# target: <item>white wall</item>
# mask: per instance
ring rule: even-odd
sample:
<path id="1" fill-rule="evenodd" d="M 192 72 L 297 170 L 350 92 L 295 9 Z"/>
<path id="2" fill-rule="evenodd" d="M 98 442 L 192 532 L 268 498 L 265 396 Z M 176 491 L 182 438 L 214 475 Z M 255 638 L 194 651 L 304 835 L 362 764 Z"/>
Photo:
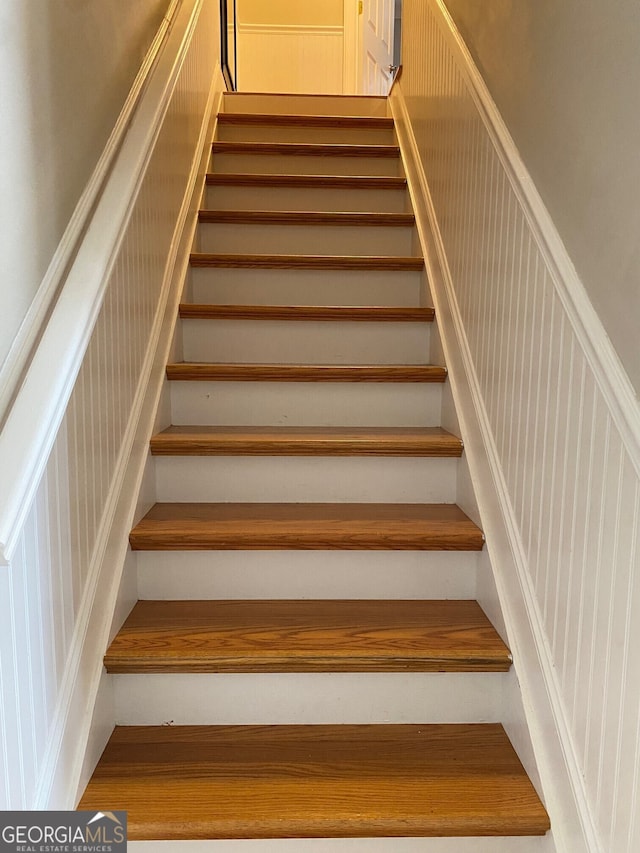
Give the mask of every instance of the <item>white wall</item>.
<path id="1" fill-rule="evenodd" d="M 238 16 L 246 23 L 271 24 L 297 24 L 301 25 L 342 26 L 343 12 L 343 0 L 313 0 L 301 3 L 297 0 L 236 0 Z"/>
<path id="2" fill-rule="evenodd" d="M 537 757 L 558 851 L 569 853 L 636 853 L 640 848 L 640 677 L 637 660 L 640 643 L 640 409 L 602 326 L 479 75 L 448 22 L 441 0 L 404 0 L 403 74 L 391 97 L 419 187 L 429 185 L 416 204 L 418 222 L 428 221 L 427 257 L 437 313 L 469 462 Z M 596 149 L 611 132 L 591 128 L 592 143 L 574 145 L 556 139 L 567 160 L 582 158 L 584 175 L 597 182 Z M 531 3 L 530 14 L 513 15 L 508 58 L 492 56 L 493 67 L 536 65 L 531 55 L 515 58 L 523 45 L 521 25 L 534 19 Z M 510 3 L 486 2 L 480 16 L 486 29 L 512 7 Z M 621 305 L 621 278 L 606 282 L 613 304 L 631 313 L 640 288 Z M 627 197 L 617 181 L 619 169 L 602 149 L 602 168 L 616 182 L 607 199 Z M 554 199 L 565 189 L 564 213 L 577 203 L 578 187 L 565 184 L 558 171 Z M 559 115 L 573 110 L 560 96 L 553 126 L 577 129 L 577 121 Z M 539 121 L 553 97 L 535 89 L 543 105 L 530 104 Z M 530 134 L 546 145 L 553 130 L 540 126 Z M 565 20 L 560 2 L 548 23 Z M 627 221 L 617 223 L 631 248 Z"/>
<path id="3" fill-rule="evenodd" d="M 138 69 L 169 4 L 167 0 L 4 0 L 0 4 L 0 103 L 2 107 L 2 131 L 0 138 L 0 255 L 2 259 L 2 286 L 0 290 L 0 371 L 23 320 L 35 296 L 76 205 L 113 128 Z"/>
<path id="4" fill-rule="evenodd" d="M 147 79 L 138 108 L 121 139 L 120 156 L 107 179 L 31 367 L 0 437 L 3 475 L 7 459 L 15 460 L 17 475 L 4 478 L 0 522 L 3 551 L 0 557 L 0 809 L 73 808 L 114 608 L 160 386 L 162 382 L 212 139 L 211 112 L 217 108 L 222 86 L 219 64 L 218 6 L 215 0 L 184 0 Z M 114 722 L 103 705 L 89 742 L 94 761 Z M 61 378 L 61 399 L 49 400 L 41 389 L 54 387 L 43 378 L 28 382 L 43 364 Z M 24 5 L 43 10 L 55 5 L 96 10 L 98 2 L 63 4 L 62 0 L 24 0 Z M 48 438 L 35 449 L 25 435 L 30 415 Z M 96 301 L 98 314 L 93 328 L 87 328 L 88 304 Z M 123 12 L 135 2 L 105 3 L 105 7 Z M 76 356 L 73 340 L 87 336 Z M 136 591 L 129 586 L 123 595 L 131 603 Z M 116 616 L 127 606 L 121 597 Z M 28 454 L 39 457 L 32 467 Z"/>
<path id="5" fill-rule="evenodd" d="M 640 320 L 640 207 L 638 192 L 640 185 L 640 112 L 637 95 L 640 85 L 640 4 L 635 0 L 561 0 L 484 0 L 446 0 L 446 4 L 461 30 L 544 201 L 549 210 L 581 278 L 636 389 L 640 392 L 640 350 L 637 343 Z"/>

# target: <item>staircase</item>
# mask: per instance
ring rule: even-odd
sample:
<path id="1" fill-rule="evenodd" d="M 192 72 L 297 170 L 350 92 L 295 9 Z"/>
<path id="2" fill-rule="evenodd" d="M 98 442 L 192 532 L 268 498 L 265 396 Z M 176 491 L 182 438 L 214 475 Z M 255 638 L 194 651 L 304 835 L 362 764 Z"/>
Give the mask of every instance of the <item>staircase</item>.
<path id="1" fill-rule="evenodd" d="M 131 531 L 131 547 L 137 554 L 139 600 L 106 652 L 105 665 L 114 682 L 119 722 L 79 804 L 82 809 L 127 809 L 132 840 L 202 840 L 201 850 L 219 850 L 217 839 L 299 839 L 291 849 L 305 851 L 305 839 L 365 839 L 389 840 L 380 850 L 396 853 L 409 838 L 433 837 L 419 850 L 442 850 L 435 837 L 469 836 L 459 851 L 535 850 L 512 836 L 542 836 L 549 828 L 547 814 L 499 722 L 501 683 L 511 664 L 510 652 L 474 598 L 476 561 L 485 541 L 480 529 L 455 503 L 462 442 L 440 426 L 445 369 L 429 332 L 435 322 L 398 148 L 384 98 L 229 95 L 224 97 L 175 348 L 179 355 L 167 367 L 172 423 L 152 438 L 158 501 Z"/>

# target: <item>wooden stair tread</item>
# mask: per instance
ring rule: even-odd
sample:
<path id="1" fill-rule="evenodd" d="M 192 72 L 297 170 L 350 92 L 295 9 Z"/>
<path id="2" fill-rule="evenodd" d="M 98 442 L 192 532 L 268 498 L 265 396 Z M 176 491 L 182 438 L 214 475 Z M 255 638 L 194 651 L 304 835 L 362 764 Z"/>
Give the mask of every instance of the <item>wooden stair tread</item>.
<path id="1" fill-rule="evenodd" d="M 169 427 L 151 438 L 151 450 L 154 455 L 297 455 L 352 456 L 374 455 L 379 456 L 418 456 L 457 457 L 461 455 L 463 446 L 459 438 L 438 427 L 413 428 L 387 427 L 286 427 L 208 426 L 189 425 Z"/>
<path id="2" fill-rule="evenodd" d="M 433 672 L 508 671 L 511 662 L 510 653 L 476 601 L 287 600 L 175 601 L 138 601 L 108 650 L 104 660 L 108 673 L 183 672 Z"/>
<path id="3" fill-rule="evenodd" d="M 179 308 L 179 316 L 184 319 L 232 319 L 316 321 L 362 321 L 429 322 L 434 319 L 435 311 L 432 307 L 404 306 L 279 305 L 212 304 L 182 303 Z"/>
<path id="4" fill-rule="evenodd" d="M 252 173 L 207 173 L 206 178 L 207 185 L 220 186 L 228 185 L 317 188 L 370 189 L 376 189 L 401 190 L 406 188 L 407 184 L 406 178 L 393 176 L 365 176 L 274 174 Z"/>
<path id="5" fill-rule="evenodd" d="M 382 144 L 324 143 L 229 141 L 216 141 L 211 144 L 214 153 L 223 154 L 230 153 L 264 155 L 339 157 L 399 158 L 400 154 L 399 146 Z"/>
<path id="6" fill-rule="evenodd" d="M 500 724 L 231 726 L 162 726 L 116 727 L 77 808 L 85 810 L 127 810 L 129 835 L 132 840 L 244 838 L 542 835 L 550 828 L 548 816 Z"/>
<path id="7" fill-rule="evenodd" d="M 260 113 L 218 113 L 218 121 L 219 125 L 258 125 L 291 127 L 306 126 L 328 128 L 354 128 L 392 130 L 394 125 L 394 119 L 385 117 L 324 115 L 290 114 Z"/>
<path id="8" fill-rule="evenodd" d="M 482 550 L 484 539 L 482 531 L 454 504 L 289 503 L 156 503 L 129 535 L 132 550 L 319 550 L 328 549 L 351 550 Z"/>
<path id="9" fill-rule="evenodd" d="M 199 222 L 204 223 L 316 225 L 363 226 L 409 227 L 415 224 L 415 216 L 409 213 L 367 212 L 301 211 L 241 210 L 224 210 L 202 209 L 199 213 Z"/>
<path id="10" fill-rule="evenodd" d="M 190 255 L 190 265 L 196 267 L 202 267 L 286 269 L 361 270 L 420 271 L 424 266 L 424 258 L 409 256 L 306 255 L 298 254 L 232 254 L 195 252 Z"/>
<path id="11" fill-rule="evenodd" d="M 237 100 L 241 100 L 247 97 L 253 97 L 257 96 L 264 97 L 268 99 L 274 98 L 283 99 L 302 99 L 306 100 L 325 99 L 349 101 L 353 100 L 358 101 L 374 101 L 387 102 L 387 95 L 354 94 L 334 93 L 336 94 L 318 93 L 298 93 L 287 91 L 270 92 L 266 93 L 263 91 L 234 91 L 224 93 L 224 99 Z"/>
<path id="12" fill-rule="evenodd" d="M 434 365 L 388 365 L 296 364 L 183 362 L 167 364 L 166 377 L 171 380 L 194 381 L 260 381 L 283 382 L 363 382 L 386 383 L 390 382 L 407 383 L 445 382 L 447 374 L 446 368 Z"/>

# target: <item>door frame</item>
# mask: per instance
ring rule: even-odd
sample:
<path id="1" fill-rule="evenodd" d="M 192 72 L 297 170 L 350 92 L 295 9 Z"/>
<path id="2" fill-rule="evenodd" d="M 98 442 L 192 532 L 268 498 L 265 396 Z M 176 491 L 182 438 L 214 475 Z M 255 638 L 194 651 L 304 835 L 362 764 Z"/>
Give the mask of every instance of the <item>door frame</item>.
<path id="1" fill-rule="evenodd" d="M 361 9 L 361 0 L 343 0 L 343 93 L 348 94 L 362 94 L 362 72 L 361 68 L 362 46 L 363 39 L 361 21 L 362 14 Z"/>

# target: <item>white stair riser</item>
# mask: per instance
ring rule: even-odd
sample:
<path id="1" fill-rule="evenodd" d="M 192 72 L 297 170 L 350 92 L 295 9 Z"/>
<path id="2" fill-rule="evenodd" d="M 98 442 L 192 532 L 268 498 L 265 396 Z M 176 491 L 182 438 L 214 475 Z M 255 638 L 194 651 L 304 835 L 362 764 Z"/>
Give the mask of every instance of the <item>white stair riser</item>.
<path id="1" fill-rule="evenodd" d="M 271 224 L 200 223 L 196 243 L 196 251 L 211 253 L 345 255 L 382 255 L 405 256 L 413 254 L 414 236 L 413 227 Z"/>
<path id="2" fill-rule="evenodd" d="M 440 723 L 497 722 L 500 718 L 504 673 L 270 673 L 264 674 L 162 673 L 117 675 L 113 677 L 116 707 L 116 723 L 122 725 L 234 725 L 421 723 Z"/>
<path id="3" fill-rule="evenodd" d="M 184 361 L 214 362 L 319 363 L 351 364 L 427 363 L 429 358 L 430 323 L 258 320 L 226 320 L 184 319 L 182 323 Z"/>
<path id="4" fill-rule="evenodd" d="M 279 154 L 229 153 L 214 152 L 212 159 L 213 171 L 217 173 L 238 173 L 299 174 L 399 176 L 403 174 L 399 157 L 326 156 Z"/>
<path id="5" fill-rule="evenodd" d="M 205 194 L 204 207 L 211 209 L 327 211 L 346 212 L 409 212 L 409 205 L 406 190 L 324 188 L 240 186 L 236 185 L 222 186 L 209 185 Z"/>
<path id="6" fill-rule="evenodd" d="M 322 95 L 309 95 L 235 93 L 223 95 L 223 112 L 241 113 L 278 114 L 341 115 L 345 116 L 356 115 L 387 117 L 387 103 L 385 98 L 353 97 Z"/>
<path id="7" fill-rule="evenodd" d="M 190 272 L 190 298 L 192 302 L 237 304 L 340 305 L 420 305 L 423 272 L 403 272 L 330 270 L 260 269 L 192 268 Z"/>
<path id="8" fill-rule="evenodd" d="M 455 503 L 457 459 L 378 457 L 248 457 L 170 457 L 160 456 L 155 458 L 156 478 L 156 497 L 160 501 L 302 502 Z"/>
<path id="9" fill-rule="evenodd" d="M 377 426 L 439 426 L 442 389 L 440 383 L 371 383 L 259 382 L 227 382 L 171 381 L 172 422 L 177 425 L 187 424 L 206 425 Z"/>
<path id="10" fill-rule="evenodd" d="M 393 129 L 381 128 L 318 127 L 300 125 L 282 126 L 263 124 L 249 124 L 235 125 L 219 124 L 215 138 L 222 141 L 290 142 L 348 144 L 397 144 Z"/>
<path id="11" fill-rule="evenodd" d="M 193 841 L 128 841 L 128 849 L 136 853 L 213 853 L 554 853 L 551 839 L 546 837 L 477 837 L 455 838 L 377 838 L 284 839 Z"/>
<path id="12" fill-rule="evenodd" d="M 476 570 L 478 559 L 477 552 L 429 551 L 383 552 L 381 551 L 136 551 L 139 598 L 144 600 L 267 599 L 472 599 L 476 593 Z"/>

